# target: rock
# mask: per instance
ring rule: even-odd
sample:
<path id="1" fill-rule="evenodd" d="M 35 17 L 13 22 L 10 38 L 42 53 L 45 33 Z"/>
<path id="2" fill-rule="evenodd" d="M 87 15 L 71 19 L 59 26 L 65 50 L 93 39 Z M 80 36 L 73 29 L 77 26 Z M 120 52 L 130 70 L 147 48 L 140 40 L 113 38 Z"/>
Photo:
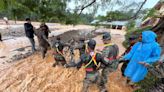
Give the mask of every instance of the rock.
<path id="1" fill-rule="evenodd" d="M 0 58 L 6 58 L 6 56 L 1 56 Z"/>

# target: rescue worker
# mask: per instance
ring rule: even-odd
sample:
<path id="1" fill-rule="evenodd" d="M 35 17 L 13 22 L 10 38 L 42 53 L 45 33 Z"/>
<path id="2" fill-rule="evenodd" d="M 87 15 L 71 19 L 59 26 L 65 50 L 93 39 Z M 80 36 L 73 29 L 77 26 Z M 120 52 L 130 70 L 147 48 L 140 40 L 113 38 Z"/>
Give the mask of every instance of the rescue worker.
<path id="1" fill-rule="evenodd" d="M 35 33 L 38 39 L 39 44 L 41 51 L 43 60 L 45 58 L 45 54 L 46 54 L 48 49 L 50 46 L 50 45 L 47 38 L 45 33 L 46 27 L 43 25 L 40 26 L 40 27 Z"/>
<path id="2" fill-rule="evenodd" d="M 50 31 L 48 26 L 43 22 L 41 25 L 42 27 L 43 25 L 45 29 L 44 30 L 47 40 L 50 32 L 51 34 L 51 31 Z"/>
<path id="3" fill-rule="evenodd" d="M 135 44 L 129 53 L 125 55 L 122 59 L 126 60 L 130 60 L 130 61 L 127 67 L 126 68 L 124 73 L 127 78 L 130 79 L 129 85 L 132 85 L 130 86 L 135 87 L 135 83 L 139 82 L 144 79 L 147 74 L 148 71 L 146 67 L 147 64 L 152 64 L 157 61 L 159 60 L 161 52 L 161 49 L 159 45 L 156 41 L 156 38 L 157 36 L 153 31 L 149 30 L 145 30 L 144 32 L 143 30 L 141 37 L 140 36 L 141 40 L 142 41 L 135 43 Z"/>
<path id="4" fill-rule="evenodd" d="M 82 92 L 88 92 L 88 89 L 91 84 L 96 83 L 99 85 L 100 85 L 99 78 L 99 74 L 98 69 L 100 65 L 101 62 L 104 65 L 110 65 L 111 62 L 106 58 L 103 58 L 101 55 L 101 54 L 95 52 L 94 50 L 96 45 L 96 41 L 95 40 L 91 40 L 87 43 L 88 46 L 87 47 L 88 51 L 87 49 L 88 52 L 82 55 L 81 55 L 80 59 L 78 63 L 70 64 L 66 64 L 65 67 L 77 67 L 78 69 L 81 68 L 82 64 L 85 64 L 86 76 L 83 82 L 83 85 Z M 101 89 L 99 90 L 102 92 Z"/>
<path id="5" fill-rule="evenodd" d="M 58 36 L 56 39 L 56 40 L 53 45 L 52 47 L 54 48 L 54 51 L 53 55 L 54 53 L 54 58 L 56 62 L 56 63 L 53 64 L 53 67 L 57 66 L 55 65 L 60 65 L 64 66 L 66 63 L 66 62 L 65 58 L 63 54 L 63 50 L 65 46 L 70 46 L 70 45 L 63 42 L 62 42 L 60 37 Z"/>
<path id="6" fill-rule="evenodd" d="M 132 48 L 133 46 L 136 42 L 136 37 L 132 36 L 130 38 L 129 36 L 129 41 L 130 45 L 129 46 L 126 50 L 122 55 L 123 56 L 128 53 L 129 53 L 129 52 Z M 123 64 L 121 68 L 122 76 L 126 76 L 124 74 L 125 69 L 127 66 L 129 62 L 129 60 L 125 61 L 121 61 L 120 63 L 124 62 L 123 63 Z"/>
<path id="7" fill-rule="evenodd" d="M 36 51 L 35 46 L 34 33 L 34 27 L 32 26 L 30 18 L 26 18 L 26 22 L 28 23 L 24 23 L 25 33 L 27 38 L 30 40 L 32 48 L 32 52 L 35 52 Z"/>
<path id="8" fill-rule="evenodd" d="M 106 66 L 102 64 L 101 65 L 102 71 L 101 75 L 100 79 L 101 77 L 100 83 L 101 83 L 100 85 L 102 91 L 103 89 L 103 92 L 107 92 L 107 90 L 105 86 L 107 83 L 110 71 L 111 72 L 112 72 L 117 69 L 117 67 L 119 63 L 116 59 L 119 53 L 119 49 L 117 45 L 112 43 L 111 41 L 111 37 L 110 33 L 106 32 L 105 32 L 102 37 L 102 42 L 103 40 L 104 46 L 105 46 L 101 52 L 102 56 L 106 58 L 110 61 L 112 61 L 112 64 L 111 64 L 107 66 Z"/>

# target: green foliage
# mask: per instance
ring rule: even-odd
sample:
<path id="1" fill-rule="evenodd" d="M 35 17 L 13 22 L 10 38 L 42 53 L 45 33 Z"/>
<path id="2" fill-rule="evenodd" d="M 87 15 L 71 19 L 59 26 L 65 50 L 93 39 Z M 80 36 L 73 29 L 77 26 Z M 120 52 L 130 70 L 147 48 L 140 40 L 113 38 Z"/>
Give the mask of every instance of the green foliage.
<path id="1" fill-rule="evenodd" d="M 73 24 L 84 23 L 88 23 L 93 20 L 93 16 L 92 16 L 89 14 L 83 14 L 80 16 L 79 16 L 75 13 L 70 13 L 67 9 L 66 11 L 67 2 L 68 0 L 0 0 L 0 6 L 1 4 L 0 11 L 0 16 L 3 17 L 5 16 L 9 18 L 10 19 L 14 19 L 14 20 L 18 19 L 19 20 L 23 20 L 28 17 L 30 17 L 33 21 L 48 22 L 57 22 L 67 24 Z"/>
<path id="2" fill-rule="evenodd" d="M 130 16 L 132 15 L 125 12 L 121 11 L 111 11 L 107 13 L 106 19 L 109 20 L 114 20 L 112 19 L 118 20 L 128 18 L 132 17 Z"/>
<path id="3" fill-rule="evenodd" d="M 133 9 L 130 10 L 125 12 L 126 11 L 119 11 L 115 10 L 117 11 L 112 11 L 108 12 L 106 16 L 98 16 L 95 18 L 101 21 L 113 21 L 117 20 L 130 19 L 131 17 L 134 13 Z"/>
<path id="4" fill-rule="evenodd" d="M 149 17 L 154 17 L 156 12 L 157 12 L 155 8 L 151 8 L 153 9 L 148 10 L 148 14 L 142 19 L 144 20 Z"/>
<path id="5" fill-rule="evenodd" d="M 151 29 L 153 27 L 149 26 L 148 27 L 142 28 L 134 28 L 129 30 L 128 29 L 126 34 L 125 37 L 125 41 L 123 42 L 123 46 L 126 47 L 130 46 L 129 45 L 129 40 L 128 40 L 130 36 L 134 36 L 134 37 L 138 38 L 141 33 L 145 30 Z"/>
<path id="6" fill-rule="evenodd" d="M 154 85 L 155 85 L 156 82 L 160 80 L 155 76 L 150 73 L 148 73 L 148 74 L 143 81 L 141 81 L 138 83 L 136 84 L 141 87 L 141 88 L 135 91 L 136 92 L 148 92 L 148 88 L 149 89 Z"/>
<path id="7" fill-rule="evenodd" d="M 129 31 L 133 29 L 135 29 L 135 20 L 130 20 L 127 24 L 126 26 L 128 31 Z"/>

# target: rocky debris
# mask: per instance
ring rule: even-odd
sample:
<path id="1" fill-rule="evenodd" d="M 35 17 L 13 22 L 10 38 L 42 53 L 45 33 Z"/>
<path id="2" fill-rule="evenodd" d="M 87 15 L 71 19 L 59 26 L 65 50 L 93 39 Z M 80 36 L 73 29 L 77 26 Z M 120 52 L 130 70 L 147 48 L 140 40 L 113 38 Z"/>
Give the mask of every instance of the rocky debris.
<path id="1" fill-rule="evenodd" d="M 27 51 L 25 52 L 19 53 L 19 52 L 8 57 L 10 58 L 5 60 L 7 61 L 5 62 L 10 63 L 23 59 L 24 59 L 32 55 L 33 53 L 31 51 Z"/>
<path id="2" fill-rule="evenodd" d="M 160 83 L 156 83 L 154 86 L 147 90 L 149 91 L 146 92 L 163 92 L 164 90 L 164 85 L 161 81 Z"/>
<path id="3" fill-rule="evenodd" d="M 25 51 L 25 49 L 23 46 L 22 48 L 19 48 L 12 51 L 22 51 L 20 52 Z"/>
<path id="4" fill-rule="evenodd" d="M 32 55 L 34 53 L 30 52 L 25 52 L 27 53 L 22 54 L 24 53 L 17 54 L 19 55 L 14 55 L 11 59 L 11 61 L 17 61 L 28 57 Z"/>
<path id="5" fill-rule="evenodd" d="M 86 38 L 87 41 L 88 39 L 96 37 L 98 34 L 95 33 L 94 30 L 72 30 L 67 32 L 66 32 L 60 35 L 59 36 L 60 36 L 62 41 L 67 42 L 68 42 L 72 39 L 78 40 L 79 37 L 83 37 Z M 57 41 L 56 40 L 56 38 L 57 36 L 53 36 L 49 38 L 50 43 Z"/>
<path id="6" fill-rule="evenodd" d="M 6 56 L 0 56 L 0 58 L 6 58 Z"/>

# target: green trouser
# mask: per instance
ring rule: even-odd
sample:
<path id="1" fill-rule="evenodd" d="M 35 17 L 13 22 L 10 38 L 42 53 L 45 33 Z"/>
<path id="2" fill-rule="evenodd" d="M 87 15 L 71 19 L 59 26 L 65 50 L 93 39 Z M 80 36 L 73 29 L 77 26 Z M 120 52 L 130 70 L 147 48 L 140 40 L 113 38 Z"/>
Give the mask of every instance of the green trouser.
<path id="1" fill-rule="evenodd" d="M 57 53 L 54 55 L 55 62 L 56 60 L 56 65 L 60 65 L 64 66 L 66 64 L 66 60 L 65 59 L 61 54 Z"/>
<path id="2" fill-rule="evenodd" d="M 104 90 L 104 92 L 107 92 L 106 85 L 108 81 L 109 76 L 109 72 L 110 74 L 113 70 L 111 68 L 105 67 L 107 68 L 103 68 L 100 78 L 100 83 L 99 87 L 100 85 L 100 90 Z"/>
<path id="3" fill-rule="evenodd" d="M 83 82 L 83 85 L 82 92 L 88 92 L 89 85 L 90 87 L 92 83 L 93 85 L 94 83 L 99 84 L 99 73 L 97 72 L 93 73 L 86 73 L 86 76 Z"/>

